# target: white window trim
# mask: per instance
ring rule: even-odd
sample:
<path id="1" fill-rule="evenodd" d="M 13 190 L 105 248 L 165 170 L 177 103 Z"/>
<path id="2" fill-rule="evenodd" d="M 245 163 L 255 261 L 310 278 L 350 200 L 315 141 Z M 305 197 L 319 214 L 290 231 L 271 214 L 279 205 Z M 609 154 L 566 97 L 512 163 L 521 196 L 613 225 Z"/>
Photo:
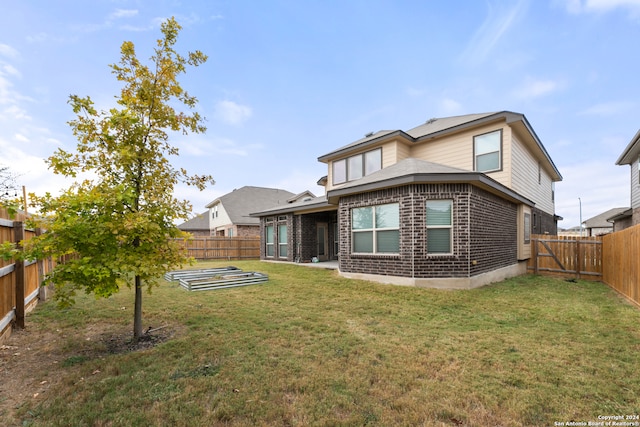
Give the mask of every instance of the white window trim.
<path id="1" fill-rule="evenodd" d="M 503 167 L 503 129 L 499 129 L 473 136 L 473 161 L 474 171 L 484 173 L 490 173 L 494 172 L 501 171 Z M 499 133 L 499 138 L 498 159 L 498 168 L 484 171 L 479 171 L 477 165 L 477 159 L 478 155 L 476 152 L 476 138 L 482 136 L 488 135 L 496 132 Z M 488 153 L 482 153 L 485 154 L 490 154 Z"/>
<path id="2" fill-rule="evenodd" d="M 275 230 L 275 224 L 272 222 L 270 222 L 265 224 L 265 257 L 270 258 L 275 258 L 275 241 L 276 237 Z M 272 241 L 273 242 L 269 243 L 268 238 L 268 228 L 271 227 L 272 229 Z M 273 248 L 272 249 L 272 255 L 269 255 L 269 247 Z"/>
<path id="3" fill-rule="evenodd" d="M 289 251 L 288 238 L 288 232 L 289 234 L 288 225 L 285 223 L 278 223 L 277 226 L 277 234 L 276 234 L 278 242 L 277 243 L 277 258 L 284 259 L 288 258 Z M 281 242 L 280 241 L 280 227 L 284 227 L 283 226 L 285 227 L 287 234 L 287 241 L 283 243 Z M 283 256 L 281 254 L 281 250 L 282 246 L 286 246 L 287 248 L 287 255 Z"/>
<path id="4" fill-rule="evenodd" d="M 450 256 L 454 254 L 453 229 L 454 207 L 454 201 L 451 199 L 430 199 L 425 202 L 425 213 L 426 209 L 427 202 L 432 201 L 449 201 L 451 204 L 451 208 L 450 225 L 446 226 L 442 225 L 436 225 L 432 226 L 428 225 L 428 221 L 425 215 L 425 224 L 427 232 L 427 242 L 429 238 L 429 229 L 449 229 L 449 252 L 428 252 L 428 243 L 426 248 L 427 256 L 430 257 L 446 256 Z"/>
<path id="5" fill-rule="evenodd" d="M 382 169 L 382 164 L 383 160 L 382 153 L 382 148 L 380 147 L 375 149 L 364 152 L 351 156 L 336 160 L 332 162 L 332 185 L 338 185 L 357 180 L 368 175 L 366 169 L 366 154 L 372 153 L 376 151 L 380 151 L 380 168 L 374 171 L 369 173 L 370 174 Z M 351 176 L 349 165 L 349 159 L 353 158 L 355 157 L 361 157 L 361 176 L 358 178 L 352 179 L 348 178 Z M 345 181 L 336 182 L 335 177 L 335 164 L 339 162 L 344 162 L 345 174 Z"/>

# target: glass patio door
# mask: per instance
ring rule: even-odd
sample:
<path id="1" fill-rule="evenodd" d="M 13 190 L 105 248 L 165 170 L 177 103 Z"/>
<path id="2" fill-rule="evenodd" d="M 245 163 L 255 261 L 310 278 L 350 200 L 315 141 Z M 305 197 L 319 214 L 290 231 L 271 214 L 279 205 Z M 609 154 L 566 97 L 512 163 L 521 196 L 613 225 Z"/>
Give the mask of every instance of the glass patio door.
<path id="1" fill-rule="evenodd" d="M 328 227 L 327 223 L 317 223 L 317 256 L 320 261 L 327 261 L 329 256 L 328 251 Z"/>

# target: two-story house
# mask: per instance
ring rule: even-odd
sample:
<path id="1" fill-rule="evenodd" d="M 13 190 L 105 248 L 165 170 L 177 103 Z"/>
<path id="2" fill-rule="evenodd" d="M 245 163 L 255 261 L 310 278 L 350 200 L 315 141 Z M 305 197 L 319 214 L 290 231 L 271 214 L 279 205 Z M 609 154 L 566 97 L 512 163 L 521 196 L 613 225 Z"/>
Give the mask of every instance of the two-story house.
<path id="1" fill-rule="evenodd" d="M 630 197 L 631 207 L 623 212 L 607 219 L 614 224 L 614 231 L 618 231 L 635 225 L 640 224 L 640 129 L 635 135 L 616 161 L 616 165 L 630 165 Z"/>
<path id="2" fill-rule="evenodd" d="M 282 189 L 251 186 L 244 186 L 222 196 L 205 205 L 208 209 L 207 222 L 211 236 L 240 237 L 260 237 L 260 223 L 259 219 L 250 215 L 252 212 L 276 206 L 289 204 L 315 197 L 311 192 L 306 191 L 298 195 Z"/>
<path id="3" fill-rule="evenodd" d="M 558 218 L 555 214 L 554 183 L 563 178 L 524 115 L 505 111 L 434 119 L 410 130 L 387 130 L 368 134 L 363 138 L 319 157 L 319 161 L 326 164 L 328 173 L 318 182 L 325 187 L 325 196 L 256 213 L 261 219 L 262 259 L 304 262 L 319 260 L 338 259 L 341 276 L 416 286 L 454 288 L 471 288 L 525 273 L 527 260 L 530 256 L 530 234 L 556 234 Z"/>

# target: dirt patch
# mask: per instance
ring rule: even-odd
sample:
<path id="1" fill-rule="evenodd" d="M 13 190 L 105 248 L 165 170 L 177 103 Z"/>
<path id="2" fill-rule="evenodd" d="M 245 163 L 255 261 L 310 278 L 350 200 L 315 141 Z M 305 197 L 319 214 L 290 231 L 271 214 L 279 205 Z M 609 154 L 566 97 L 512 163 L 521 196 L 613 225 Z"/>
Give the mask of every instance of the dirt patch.
<path id="1" fill-rule="evenodd" d="M 31 328 L 27 324 L 27 329 L 14 331 L 11 336 L 0 345 L 0 419 L 3 426 L 22 426 L 22 418 L 20 409 L 27 403 L 32 404 L 45 399 L 52 388 L 63 380 L 63 376 L 58 374 L 60 370 L 79 362 L 107 356 L 149 349 L 176 336 L 178 329 L 170 325 L 148 330 L 138 342 L 133 340 L 131 329 L 122 327 L 97 330 L 95 326 L 75 331 L 73 336 L 58 330 L 54 331 L 46 331 Z"/>

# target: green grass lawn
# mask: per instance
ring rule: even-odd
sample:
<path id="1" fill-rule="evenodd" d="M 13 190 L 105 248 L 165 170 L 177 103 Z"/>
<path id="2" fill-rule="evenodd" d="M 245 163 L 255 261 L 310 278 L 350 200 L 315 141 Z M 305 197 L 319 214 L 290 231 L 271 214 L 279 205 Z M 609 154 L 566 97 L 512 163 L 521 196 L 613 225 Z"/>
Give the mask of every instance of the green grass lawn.
<path id="1" fill-rule="evenodd" d="M 128 289 L 105 301 L 83 296 L 73 308 L 59 311 L 52 302 L 44 304 L 28 317 L 28 327 L 64 331 L 55 351 L 65 355 L 55 372 L 48 373 L 62 378 L 43 398 L 24 405 L 19 412 L 27 425 L 163 425 L 190 426 L 401 425 L 540 426 L 569 421 L 597 421 L 599 415 L 640 415 L 640 311 L 626 303 L 604 284 L 584 281 L 572 282 L 540 276 L 525 276 L 470 291 L 444 291 L 393 286 L 340 278 L 335 271 L 261 262 L 205 263 L 197 266 L 233 266 L 270 275 L 269 283 L 218 291 L 188 292 L 175 283 L 164 283 L 144 299 L 144 325 L 173 331 L 174 337 L 146 350 L 111 355 L 100 342 L 85 340 L 86 330 L 131 332 L 133 295 Z"/>

